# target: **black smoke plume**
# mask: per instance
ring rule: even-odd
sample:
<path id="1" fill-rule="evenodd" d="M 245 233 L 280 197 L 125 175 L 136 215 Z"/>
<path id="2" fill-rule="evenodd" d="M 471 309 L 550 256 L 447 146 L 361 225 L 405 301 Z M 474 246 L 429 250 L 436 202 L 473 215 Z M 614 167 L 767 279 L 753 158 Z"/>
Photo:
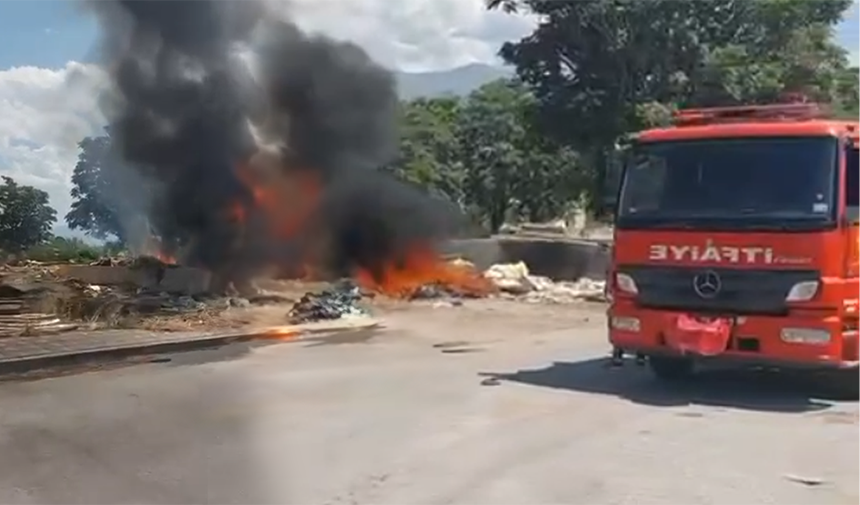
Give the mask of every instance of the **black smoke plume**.
<path id="1" fill-rule="evenodd" d="M 393 159 L 397 151 L 396 90 L 393 76 L 356 45 L 304 33 L 291 22 L 268 11 L 263 3 L 247 0 L 233 2 L 202 0 L 161 1 L 95 0 L 87 5 L 101 20 L 103 39 L 100 48 L 113 85 L 105 106 L 114 145 L 128 166 L 152 182 L 153 199 L 147 212 L 151 230 L 167 247 L 182 251 L 181 260 L 238 278 L 255 274 L 262 265 L 306 261 L 311 244 L 322 244 L 312 256 L 326 268 L 344 271 L 359 266 L 375 271 L 382 262 L 394 261 L 409 245 L 438 243 L 452 228 L 452 209 L 388 177 L 378 169 Z M 302 233 L 284 239 L 267 232 L 271 216 L 253 215 L 240 224 L 228 218 L 228 209 L 238 201 L 251 208 L 254 199 L 236 171 L 243 166 L 266 171 L 311 171 L 322 187 L 317 210 Z M 130 194 L 142 188 L 128 187 Z"/>

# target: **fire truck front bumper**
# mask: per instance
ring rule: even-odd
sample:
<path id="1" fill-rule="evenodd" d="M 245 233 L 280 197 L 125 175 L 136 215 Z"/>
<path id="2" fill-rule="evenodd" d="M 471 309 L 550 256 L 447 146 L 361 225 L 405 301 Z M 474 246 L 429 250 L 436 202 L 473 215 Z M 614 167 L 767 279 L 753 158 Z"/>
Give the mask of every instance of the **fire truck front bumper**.
<path id="1" fill-rule="evenodd" d="M 713 319 L 704 319 L 700 326 L 682 325 L 678 322 L 699 319 L 695 314 L 647 309 L 616 302 L 607 311 L 607 322 L 610 341 L 614 347 L 625 352 L 649 355 L 688 355 L 693 357 L 737 361 L 756 364 L 803 368 L 847 368 L 858 367 L 858 336 L 856 328 L 847 328 L 839 316 L 808 315 L 770 316 L 729 316 Z"/>

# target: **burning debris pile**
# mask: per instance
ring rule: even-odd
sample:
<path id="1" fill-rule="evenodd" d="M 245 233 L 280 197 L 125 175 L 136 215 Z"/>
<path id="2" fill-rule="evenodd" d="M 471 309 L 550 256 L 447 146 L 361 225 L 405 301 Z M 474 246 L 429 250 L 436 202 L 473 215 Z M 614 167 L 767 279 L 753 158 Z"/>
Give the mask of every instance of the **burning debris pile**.
<path id="1" fill-rule="evenodd" d="M 481 275 L 470 263 L 458 261 L 451 262 L 437 261 L 431 255 L 413 254 L 409 258 L 410 263 L 395 265 L 387 269 L 377 276 L 373 276 L 368 273 L 359 274 L 355 281 L 345 280 L 335 284 L 332 288 L 316 293 L 309 292 L 298 301 L 288 313 L 288 317 L 292 323 L 334 319 L 356 316 L 367 316 L 368 312 L 358 304 L 365 297 L 374 297 L 378 294 L 401 300 L 411 300 L 445 298 L 481 297 L 497 292 L 492 283 Z"/>
<path id="2" fill-rule="evenodd" d="M 495 264 L 482 273 L 469 262 L 461 259 L 449 261 L 444 269 L 431 271 L 433 275 L 413 275 L 426 270 L 413 267 L 405 269 L 413 276 L 402 277 L 393 271 L 383 278 L 384 285 L 375 284 L 368 279 L 359 278 L 357 285 L 350 281 L 344 281 L 331 288 L 315 293 L 309 292 L 289 311 L 288 318 L 294 323 L 369 315 L 359 304 L 363 298 L 381 292 L 402 300 L 441 299 L 457 300 L 493 296 L 507 297 L 532 303 L 564 304 L 583 300 L 594 301 L 605 301 L 605 282 L 584 278 L 574 282 L 556 282 L 546 277 L 531 275 L 525 263 L 505 264 Z"/>
<path id="3" fill-rule="evenodd" d="M 455 289 L 478 290 L 467 277 L 453 277 L 434 249 L 460 224 L 460 216 L 449 206 L 377 170 L 394 159 L 398 144 L 396 125 L 397 96 L 394 77 L 356 45 L 303 33 L 281 9 L 261 1 L 226 2 L 211 0 L 144 2 L 129 0 L 88 1 L 102 28 L 102 51 L 112 86 L 104 101 L 113 151 L 119 162 L 106 166 L 111 194 L 100 195 L 117 210 L 126 235 L 139 244 L 161 244 L 158 256 L 212 272 L 225 290 L 259 276 L 300 278 L 311 271 L 324 278 L 352 277 L 366 288 L 402 297 L 431 282 L 467 282 Z"/>
<path id="4" fill-rule="evenodd" d="M 404 299 L 416 299 L 435 298 L 443 296 L 468 297 L 481 297 L 496 292 L 495 286 L 483 276 L 471 263 L 460 260 L 446 261 L 438 257 L 430 251 L 410 253 L 401 263 L 392 265 L 375 276 L 368 272 L 359 273 L 357 283 L 368 291 L 377 292 Z"/>

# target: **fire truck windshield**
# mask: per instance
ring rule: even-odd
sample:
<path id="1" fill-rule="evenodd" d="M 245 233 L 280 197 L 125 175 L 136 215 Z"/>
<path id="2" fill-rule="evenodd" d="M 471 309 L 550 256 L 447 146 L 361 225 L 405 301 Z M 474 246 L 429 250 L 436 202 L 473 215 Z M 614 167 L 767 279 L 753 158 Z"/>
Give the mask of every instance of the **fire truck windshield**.
<path id="1" fill-rule="evenodd" d="M 675 228 L 731 229 L 748 228 L 808 229 L 831 226 L 835 223 L 838 147 L 837 139 L 828 137 L 741 138 L 640 143 L 634 149 L 626 167 L 618 207 L 617 224 L 618 228 Z"/>

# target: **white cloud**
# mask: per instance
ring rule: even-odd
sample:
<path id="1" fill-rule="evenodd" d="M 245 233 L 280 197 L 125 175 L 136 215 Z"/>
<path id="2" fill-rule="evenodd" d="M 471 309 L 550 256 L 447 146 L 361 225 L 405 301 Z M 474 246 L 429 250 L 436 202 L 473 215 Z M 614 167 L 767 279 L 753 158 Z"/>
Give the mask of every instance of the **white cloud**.
<path id="1" fill-rule="evenodd" d="M 501 42 L 524 35 L 531 27 L 531 21 L 485 10 L 483 0 L 409 0 L 398 2 L 386 0 L 292 0 L 288 3 L 278 0 L 271 0 L 281 9 L 289 10 L 302 28 L 358 43 L 376 59 L 389 67 L 412 71 L 422 71 L 449 68 L 472 62 L 493 62 Z M 0 173 L 48 191 L 60 221 L 58 228 L 63 230 L 62 219 L 70 205 L 70 177 L 77 158 L 77 143 L 85 136 L 98 133 L 104 122 L 96 104 L 104 81 L 104 74 L 95 66 L 69 62 L 61 69 L 51 69 L 23 66 L 0 71 Z"/>
<path id="2" fill-rule="evenodd" d="M 860 16 L 860 0 L 854 0 L 852 6 L 847 9 L 843 17 L 843 23 L 837 28 L 836 35 L 837 41 L 848 49 L 848 57 L 851 65 L 856 66 L 860 63 L 860 51 L 858 51 L 858 19 Z"/>
<path id="3" fill-rule="evenodd" d="M 104 80 L 103 73 L 94 66 L 70 62 L 58 70 L 32 67 L 17 67 L 0 72 L 0 174 L 10 176 L 20 183 L 35 186 L 48 192 L 61 221 L 70 204 L 70 176 L 77 158 L 77 144 L 83 137 L 98 131 L 103 123 L 97 106 L 98 92 Z"/>
<path id="4" fill-rule="evenodd" d="M 276 0 L 271 2 L 292 13 L 299 25 L 309 30 L 321 32 L 337 38 L 356 42 L 366 49 L 377 60 L 391 67 L 411 71 L 438 70 L 475 62 L 493 62 L 502 42 L 523 36 L 533 28 L 533 21 L 522 17 L 507 15 L 498 11 L 486 11 L 484 0 L 410 0 L 395 2 L 388 0 L 293 0 L 288 3 Z"/>

